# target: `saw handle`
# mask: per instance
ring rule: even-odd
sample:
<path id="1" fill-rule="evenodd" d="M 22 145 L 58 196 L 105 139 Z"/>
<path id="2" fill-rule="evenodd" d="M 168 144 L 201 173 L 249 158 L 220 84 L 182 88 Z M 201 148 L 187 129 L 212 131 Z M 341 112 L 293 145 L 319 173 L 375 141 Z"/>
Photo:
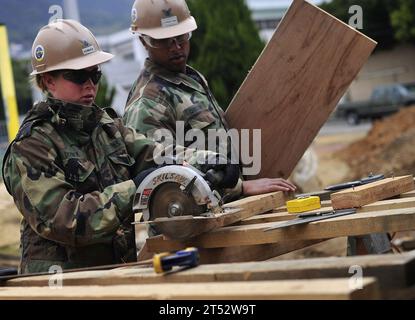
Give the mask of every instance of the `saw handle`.
<path id="1" fill-rule="evenodd" d="M 162 273 L 171 270 L 174 266 L 189 267 L 194 267 L 198 265 L 200 259 L 198 249 L 193 247 L 192 247 L 172 253 L 166 252 L 158 254 L 155 254 L 153 258 L 153 266 L 156 273 Z"/>
<path id="2" fill-rule="evenodd" d="M 204 177 L 209 183 L 212 188 L 213 186 L 213 189 L 216 189 L 216 187 L 220 186 L 223 180 L 225 175 L 223 171 L 221 170 L 219 171 L 214 169 L 210 169 L 205 173 L 205 177 Z"/>

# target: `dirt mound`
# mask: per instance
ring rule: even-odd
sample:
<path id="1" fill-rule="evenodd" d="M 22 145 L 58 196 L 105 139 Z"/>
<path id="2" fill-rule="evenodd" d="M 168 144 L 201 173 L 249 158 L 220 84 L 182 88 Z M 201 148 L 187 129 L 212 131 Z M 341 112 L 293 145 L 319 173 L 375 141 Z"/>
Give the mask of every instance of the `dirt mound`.
<path id="1" fill-rule="evenodd" d="M 394 175 L 415 174 L 415 106 L 401 109 L 397 114 L 375 122 L 372 128 L 366 137 L 351 144 L 338 152 L 335 157 L 340 160 L 346 162 L 350 169 L 348 179 L 350 180 L 359 179 L 371 173 L 382 173 L 388 176 Z"/>

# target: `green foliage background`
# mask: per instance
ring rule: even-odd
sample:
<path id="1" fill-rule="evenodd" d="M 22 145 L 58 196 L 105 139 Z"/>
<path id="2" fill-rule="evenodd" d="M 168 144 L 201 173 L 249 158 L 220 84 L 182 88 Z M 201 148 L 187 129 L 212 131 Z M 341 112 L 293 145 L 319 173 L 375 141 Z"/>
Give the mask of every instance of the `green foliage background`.
<path id="1" fill-rule="evenodd" d="M 261 52 L 264 46 L 257 29 L 250 16 L 250 11 L 243 0 L 188 0 L 189 7 L 198 24 L 198 29 L 194 32 L 191 42 L 191 53 L 189 64 L 196 68 L 206 77 L 213 92 L 221 107 L 225 110 L 249 71 Z"/>
<path id="2" fill-rule="evenodd" d="M 332 14 L 341 20 L 347 23 L 352 15 L 348 11 L 352 5 L 358 5 L 362 7 L 363 11 L 363 33 L 372 38 L 378 42 L 377 50 L 388 49 L 399 43 L 411 43 L 415 44 L 415 0 L 331 0 L 333 1 L 323 3 L 320 7 L 324 10 Z"/>
<path id="3" fill-rule="evenodd" d="M 222 108 L 226 109 L 229 103 L 264 47 L 264 44 L 259 37 L 257 28 L 251 19 L 249 10 L 244 0 L 187 0 L 192 13 L 198 24 L 198 28 L 194 33 L 191 42 L 191 54 L 189 63 L 204 74 Z M 399 43 L 415 43 L 415 0 L 333 0 L 321 5 L 322 8 L 347 23 L 351 15 L 348 10 L 351 5 L 360 5 L 363 9 L 364 28 L 362 32 L 379 42 L 378 49 L 388 49 Z M 0 20 L 7 24 L 10 40 L 30 46 L 39 27 L 47 23 L 49 16 L 48 7 L 53 4 L 61 4 L 61 1 L 45 0 L 30 1 L 0 0 L 1 7 Z M 84 0 L 78 1 L 83 21 L 95 34 L 104 34 L 128 28 L 132 0 Z M 24 113 L 31 104 L 27 61 L 19 62 L 13 61 L 13 69 L 20 112 Z M 101 105 L 110 105 L 112 88 L 107 88 L 105 82 L 101 86 L 99 97 Z"/>

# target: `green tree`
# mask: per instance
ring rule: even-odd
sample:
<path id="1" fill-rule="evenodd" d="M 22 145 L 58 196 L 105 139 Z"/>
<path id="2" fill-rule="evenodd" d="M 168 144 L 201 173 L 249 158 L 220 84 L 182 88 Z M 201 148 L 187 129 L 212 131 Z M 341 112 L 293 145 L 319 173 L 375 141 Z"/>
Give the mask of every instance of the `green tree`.
<path id="1" fill-rule="evenodd" d="M 29 73 L 29 66 L 30 62 L 26 60 L 12 60 L 12 64 L 13 76 L 15 87 L 15 91 L 18 108 L 19 115 L 23 115 L 31 108 L 32 104 L 32 98 L 30 84 L 28 75 Z M 2 93 L 0 88 L 0 120 L 5 120 L 5 108 Z"/>
<path id="2" fill-rule="evenodd" d="M 198 29 L 193 33 L 191 52 L 189 64 L 196 68 L 206 77 L 215 96 L 222 108 L 226 109 L 250 69 L 255 62 L 264 47 L 264 43 L 260 39 L 258 31 L 250 15 L 250 11 L 243 0 L 188 0 L 189 7 L 198 24 Z"/>
<path id="3" fill-rule="evenodd" d="M 363 30 L 360 30 L 361 32 L 377 41 L 378 43 L 377 49 L 385 49 L 390 48 L 397 43 L 393 26 L 392 26 L 390 14 L 399 7 L 396 0 L 333 0 L 330 2 L 321 4 L 320 7 L 346 23 L 347 23 L 352 15 L 349 12 L 349 8 L 353 5 L 358 5 L 362 7 L 363 11 Z"/>
<path id="4" fill-rule="evenodd" d="M 101 107 L 108 107 L 112 106 L 112 104 L 115 94 L 116 91 L 115 87 L 110 87 L 105 77 L 103 75 L 100 82 L 99 87 L 95 101 L 96 104 Z"/>
<path id="5" fill-rule="evenodd" d="M 32 107 L 32 94 L 30 86 L 29 76 L 28 75 L 31 71 L 30 64 L 30 60 L 12 60 L 13 75 L 14 79 L 16 95 L 17 102 L 20 116 L 24 114 Z"/>
<path id="6" fill-rule="evenodd" d="M 398 41 L 405 42 L 410 42 L 415 43 L 415 0 L 399 0 L 399 8 L 395 10 L 391 13 L 391 23 L 395 30 L 395 37 Z"/>

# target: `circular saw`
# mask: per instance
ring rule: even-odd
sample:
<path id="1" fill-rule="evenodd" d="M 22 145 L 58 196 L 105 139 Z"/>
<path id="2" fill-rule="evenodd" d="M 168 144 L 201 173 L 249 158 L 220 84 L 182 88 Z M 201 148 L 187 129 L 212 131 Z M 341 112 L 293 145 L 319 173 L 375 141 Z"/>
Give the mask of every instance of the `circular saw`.
<path id="1" fill-rule="evenodd" d="M 211 184 L 208 179 L 213 173 L 205 174 L 194 167 L 187 164 L 182 166 L 178 165 L 171 165 L 162 167 L 150 173 L 142 182 L 138 188 L 134 199 L 133 212 L 142 212 L 144 221 L 150 223 L 157 233 L 161 233 L 166 235 L 171 238 L 182 238 L 186 236 L 177 230 L 177 223 L 166 223 L 166 221 L 176 222 L 185 219 L 190 216 L 211 216 L 215 213 L 221 212 L 221 197 L 219 193 L 211 188 Z M 159 221 L 163 223 L 156 223 Z"/>

